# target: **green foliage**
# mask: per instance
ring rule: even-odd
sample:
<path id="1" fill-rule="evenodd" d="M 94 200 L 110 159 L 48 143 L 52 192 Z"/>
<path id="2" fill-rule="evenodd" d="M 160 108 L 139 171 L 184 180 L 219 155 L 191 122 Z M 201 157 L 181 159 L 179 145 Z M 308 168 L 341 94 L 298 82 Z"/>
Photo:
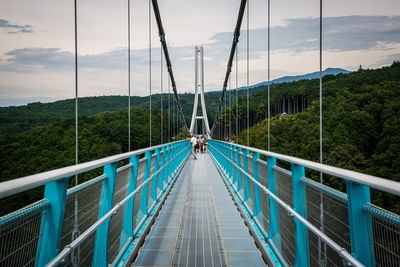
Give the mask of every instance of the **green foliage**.
<path id="1" fill-rule="evenodd" d="M 0 135 L 0 182 L 55 169 L 75 164 L 75 119 L 65 119 L 45 126 L 39 126 L 20 134 L 12 134 Z M 117 111 L 113 112 L 105 112 L 92 116 L 79 116 L 79 137 L 78 141 L 79 163 L 90 161 L 125 152 L 128 150 L 128 113 L 124 111 Z M 149 114 L 148 110 L 133 108 L 131 112 L 131 151 L 149 146 Z M 14 210 L 39 199 L 43 198 L 43 189 L 39 189 L 4 199 L 0 203 L 0 215 Z M 159 109 L 152 109 L 152 145 L 160 144 L 161 134 L 161 114 Z M 100 174 L 103 170 L 96 170 L 79 176 L 79 181 L 83 182 L 95 177 Z M 167 113 L 164 110 L 164 130 L 163 135 L 166 142 L 168 138 Z"/>
<path id="2" fill-rule="evenodd" d="M 400 182 L 400 62 L 395 62 L 391 66 L 375 70 L 362 70 L 352 73 L 324 79 L 323 88 L 323 160 L 325 164 L 331 165 L 389 179 Z M 292 83 L 287 87 L 283 85 L 275 88 L 281 90 L 280 95 L 295 95 L 302 92 L 304 85 L 308 83 L 310 89 L 304 92 L 309 95 L 310 104 L 305 111 L 279 119 L 278 115 L 271 119 L 271 151 L 293 156 L 313 161 L 319 161 L 319 106 L 318 95 L 314 94 L 314 87 L 317 82 L 312 80 Z M 264 120 L 250 128 L 250 146 L 267 149 L 268 120 Z M 373 190 L 373 202 L 400 214 L 399 198 Z M 262 103 L 266 102 L 264 91 L 252 96 L 250 105 L 260 108 Z M 326 177 L 327 183 L 345 192 L 344 184 L 331 177 Z M 246 144 L 247 130 L 240 132 L 239 139 L 240 143 Z M 317 178 L 319 174 L 311 174 L 311 177 Z"/>

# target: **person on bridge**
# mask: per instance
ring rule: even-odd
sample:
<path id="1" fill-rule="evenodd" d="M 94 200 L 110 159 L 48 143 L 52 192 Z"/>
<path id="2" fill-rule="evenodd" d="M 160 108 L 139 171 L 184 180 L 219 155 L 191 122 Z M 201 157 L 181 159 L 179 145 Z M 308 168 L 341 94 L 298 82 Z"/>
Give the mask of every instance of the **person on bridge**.
<path id="1" fill-rule="evenodd" d="M 196 155 L 197 143 L 197 139 L 192 133 L 191 136 L 189 137 L 191 137 L 190 141 L 192 146 L 192 152 L 195 160 L 196 159 L 197 159 Z"/>

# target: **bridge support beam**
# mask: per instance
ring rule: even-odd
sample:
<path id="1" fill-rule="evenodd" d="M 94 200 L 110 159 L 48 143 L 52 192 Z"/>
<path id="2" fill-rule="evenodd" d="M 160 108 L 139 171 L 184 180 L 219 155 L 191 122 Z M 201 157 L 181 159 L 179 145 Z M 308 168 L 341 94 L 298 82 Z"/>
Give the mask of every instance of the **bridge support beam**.
<path id="1" fill-rule="evenodd" d="M 144 217 L 148 216 L 148 200 L 147 202 L 148 196 L 148 191 L 149 183 L 148 183 L 143 186 L 142 191 L 140 204 L 141 204 L 140 210 L 142 215 L 142 217 Z M 146 181 L 150 176 L 151 165 L 152 157 L 152 152 L 150 151 L 146 152 L 145 153 L 146 162 L 144 176 L 143 181 Z M 142 219 L 144 218 L 139 218 Z"/>
<path id="2" fill-rule="evenodd" d="M 244 197 L 243 201 L 246 202 L 249 198 L 250 194 L 249 189 L 250 184 L 249 183 L 249 179 L 247 175 L 243 175 L 244 177 Z M 249 153 L 247 149 L 244 149 L 243 152 L 243 163 L 244 167 L 243 168 L 246 173 L 249 173 L 248 161 L 248 157 Z"/>
<path id="3" fill-rule="evenodd" d="M 270 212 L 269 216 L 270 220 L 268 235 L 269 241 L 273 243 L 275 249 L 279 250 L 279 254 L 281 250 L 281 240 L 279 226 L 279 214 L 278 205 L 276 201 L 269 195 L 269 200 Z M 276 158 L 271 157 L 267 156 L 267 166 L 268 184 L 268 188 L 273 194 L 277 195 L 276 183 L 275 172 L 273 168 L 276 164 Z"/>
<path id="4" fill-rule="evenodd" d="M 133 211 L 134 207 L 134 202 L 135 196 L 127 201 L 125 209 L 125 212 L 123 228 L 121 235 L 120 242 L 120 248 L 126 243 L 128 239 L 133 238 L 134 233 L 134 229 L 136 225 L 136 221 L 134 223 L 132 218 L 134 217 Z M 140 156 L 136 155 L 130 158 L 130 163 L 133 165 L 131 169 L 128 191 L 127 195 L 128 195 L 133 192 L 136 188 L 137 184 L 137 180 L 139 161 L 139 157 Z"/>
<path id="5" fill-rule="evenodd" d="M 242 188 L 242 176 L 243 176 L 240 170 L 238 168 L 237 173 L 237 186 L 236 190 L 239 192 Z M 240 151 L 241 153 L 241 148 L 238 147 L 237 150 L 237 154 L 236 163 L 238 166 L 238 167 L 242 168 L 241 163 L 241 158 Z M 239 198 L 241 197 L 240 194 L 238 194 Z M 240 200 L 243 201 L 243 199 Z"/>
<path id="6" fill-rule="evenodd" d="M 305 219 L 307 214 L 306 209 L 306 192 L 304 184 L 301 182 L 301 178 L 305 176 L 305 170 L 303 166 L 292 163 L 292 179 L 293 201 L 293 206 L 295 211 Z M 309 254 L 308 229 L 298 219 L 294 219 L 295 221 L 295 262 L 294 266 L 309 266 Z"/>
<path id="7" fill-rule="evenodd" d="M 158 180 L 158 186 L 161 193 L 160 193 L 161 195 L 164 190 L 164 182 L 165 178 L 166 168 L 165 168 L 160 172 Z M 161 158 L 160 167 L 163 167 L 166 162 L 166 152 L 165 147 L 162 147 L 161 152 Z"/>
<path id="8" fill-rule="evenodd" d="M 237 182 L 238 178 L 238 171 L 236 167 L 236 166 L 232 165 L 234 166 L 233 169 L 232 186 Z M 232 151 L 232 160 L 234 164 L 237 164 L 237 149 L 239 149 L 235 146 Z"/>
<path id="9" fill-rule="evenodd" d="M 259 213 L 261 211 L 261 207 L 260 188 L 254 183 L 253 182 L 254 190 L 254 204 L 253 217 L 256 217 Z M 257 160 L 259 159 L 259 153 L 255 152 L 254 151 L 252 156 L 253 162 L 252 161 L 253 166 L 253 176 L 255 180 L 259 182 L 259 175 L 258 164 Z"/>
<path id="10" fill-rule="evenodd" d="M 102 194 L 103 198 L 101 202 L 100 212 L 98 217 L 99 219 L 109 212 L 112 209 L 114 192 L 115 183 L 117 167 L 118 167 L 118 162 L 114 162 L 104 166 L 104 173 L 108 176 L 103 185 Z M 97 229 L 96 234 L 95 244 L 93 257 L 92 266 L 108 266 L 108 242 L 110 218 Z"/>
<path id="11" fill-rule="evenodd" d="M 158 198 L 159 192 L 158 194 L 159 183 L 158 178 L 162 176 L 159 174 L 154 177 L 153 178 L 152 186 L 151 191 L 151 197 L 154 201 L 154 203 L 156 203 Z M 159 167 L 160 157 L 160 150 L 161 149 L 157 148 L 154 153 L 156 154 L 153 173 L 156 173 L 158 170 L 160 166 Z M 152 208 L 153 207 L 150 207 L 150 211 Z M 160 193 L 161 195 L 161 190 Z"/>
<path id="12" fill-rule="evenodd" d="M 371 216 L 363 210 L 363 206 L 370 203 L 370 189 L 368 186 L 349 181 L 347 181 L 348 208 L 348 212 L 350 228 L 350 235 L 352 255 L 366 266 L 375 266 L 373 244 L 369 237 L 372 237 L 372 227 Z"/>
<path id="13" fill-rule="evenodd" d="M 36 256 L 35 266 L 45 266 L 59 251 L 59 249 L 62 231 L 65 207 L 66 195 L 69 179 L 65 178 L 60 180 L 48 183 L 45 186 L 44 198 L 48 200 L 51 204 L 50 208 L 49 208 L 42 213 L 42 221 Z"/>

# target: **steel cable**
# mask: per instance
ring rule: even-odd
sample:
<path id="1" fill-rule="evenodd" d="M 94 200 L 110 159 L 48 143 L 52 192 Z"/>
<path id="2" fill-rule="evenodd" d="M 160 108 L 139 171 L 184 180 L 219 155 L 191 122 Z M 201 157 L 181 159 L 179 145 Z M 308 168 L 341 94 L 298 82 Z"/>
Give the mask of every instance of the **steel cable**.
<path id="1" fill-rule="evenodd" d="M 131 91 L 131 77 L 130 73 L 131 71 L 130 66 L 131 68 L 130 57 L 130 0 L 128 0 L 128 17 L 127 15 L 128 23 L 128 152 L 132 151 L 131 150 L 131 122 L 130 117 L 131 113 L 130 109 Z"/>
<path id="2" fill-rule="evenodd" d="M 149 145 L 151 148 L 152 144 L 152 72 L 152 66 L 151 43 L 151 0 L 149 0 L 149 6 L 148 4 L 149 11 L 148 15 L 149 21 L 149 89 L 150 93 L 149 98 Z"/>
<path id="3" fill-rule="evenodd" d="M 249 141 L 250 124 L 249 109 L 249 4 L 250 0 L 247 3 L 247 29 L 246 36 L 247 36 L 246 40 L 246 44 L 247 62 L 247 146 L 250 146 Z"/>
<path id="4" fill-rule="evenodd" d="M 78 154 L 78 141 L 79 141 L 78 137 L 79 132 L 78 125 L 78 50 L 77 17 L 77 1 L 75 0 L 74 3 L 74 24 L 75 46 L 75 165 L 78 165 L 79 161 Z M 74 241 L 80 234 L 78 227 L 79 223 L 78 218 L 78 200 L 75 195 L 74 204 L 74 230 L 72 231 L 71 240 Z M 75 255 L 75 250 L 72 251 L 71 257 L 71 261 L 74 267 L 79 264 L 80 256 L 80 246 L 77 249 L 77 255 Z M 78 184 L 78 174 L 75 175 L 75 186 L 79 185 Z"/>
<path id="5" fill-rule="evenodd" d="M 237 45 L 239 41 L 240 31 L 247 0 L 242 0 L 241 2 L 239 11 L 236 25 L 234 33 L 234 37 L 232 43 L 231 49 L 226 72 L 224 81 L 221 95 L 219 104 L 217 110 L 214 122 L 210 132 L 210 136 L 212 134 L 215 129 L 217 122 L 218 122 L 226 90 L 228 81 L 231 71 L 232 67 L 232 63 Z"/>
<path id="6" fill-rule="evenodd" d="M 268 92 L 268 151 L 270 151 L 270 122 L 271 118 L 270 111 L 270 0 L 268 0 L 268 6 L 267 10 L 268 20 L 268 52 L 267 59 L 268 63 L 267 64 L 268 80 L 267 84 Z"/>
<path id="7" fill-rule="evenodd" d="M 161 144 L 163 144 L 163 55 L 163 49 L 161 45 L 160 50 L 160 84 L 161 96 L 160 94 L 161 102 L 161 135 Z"/>
<path id="8" fill-rule="evenodd" d="M 181 118 L 182 118 L 183 122 L 183 124 L 185 127 L 186 132 L 189 133 L 189 129 L 186 123 L 180 102 L 180 100 L 177 92 L 175 79 L 173 74 L 171 61 L 169 55 L 168 49 L 165 37 L 165 33 L 163 28 L 159 9 L 157 0 L 152 0 L 155 17 L 157 24 L 159 32 L 160 41 L 163 47 L 166 63 L 171 82 L 175 97 L 176 105 Z"/>

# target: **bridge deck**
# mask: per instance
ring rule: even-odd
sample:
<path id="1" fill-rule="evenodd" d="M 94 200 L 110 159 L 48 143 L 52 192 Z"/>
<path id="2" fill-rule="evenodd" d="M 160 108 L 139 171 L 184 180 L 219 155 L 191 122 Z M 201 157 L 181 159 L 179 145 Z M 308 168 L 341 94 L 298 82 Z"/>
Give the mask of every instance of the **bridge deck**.
<path id="1" fill-rule="evenodd" d="M 208 154 L 198 154 L 198 160 L 190 158 L 184 167 L 178 179 L 139 253 L 133 266 L 238 266 L 265 266 L 258 250 L 231 198 L 217 170 Z"/>

